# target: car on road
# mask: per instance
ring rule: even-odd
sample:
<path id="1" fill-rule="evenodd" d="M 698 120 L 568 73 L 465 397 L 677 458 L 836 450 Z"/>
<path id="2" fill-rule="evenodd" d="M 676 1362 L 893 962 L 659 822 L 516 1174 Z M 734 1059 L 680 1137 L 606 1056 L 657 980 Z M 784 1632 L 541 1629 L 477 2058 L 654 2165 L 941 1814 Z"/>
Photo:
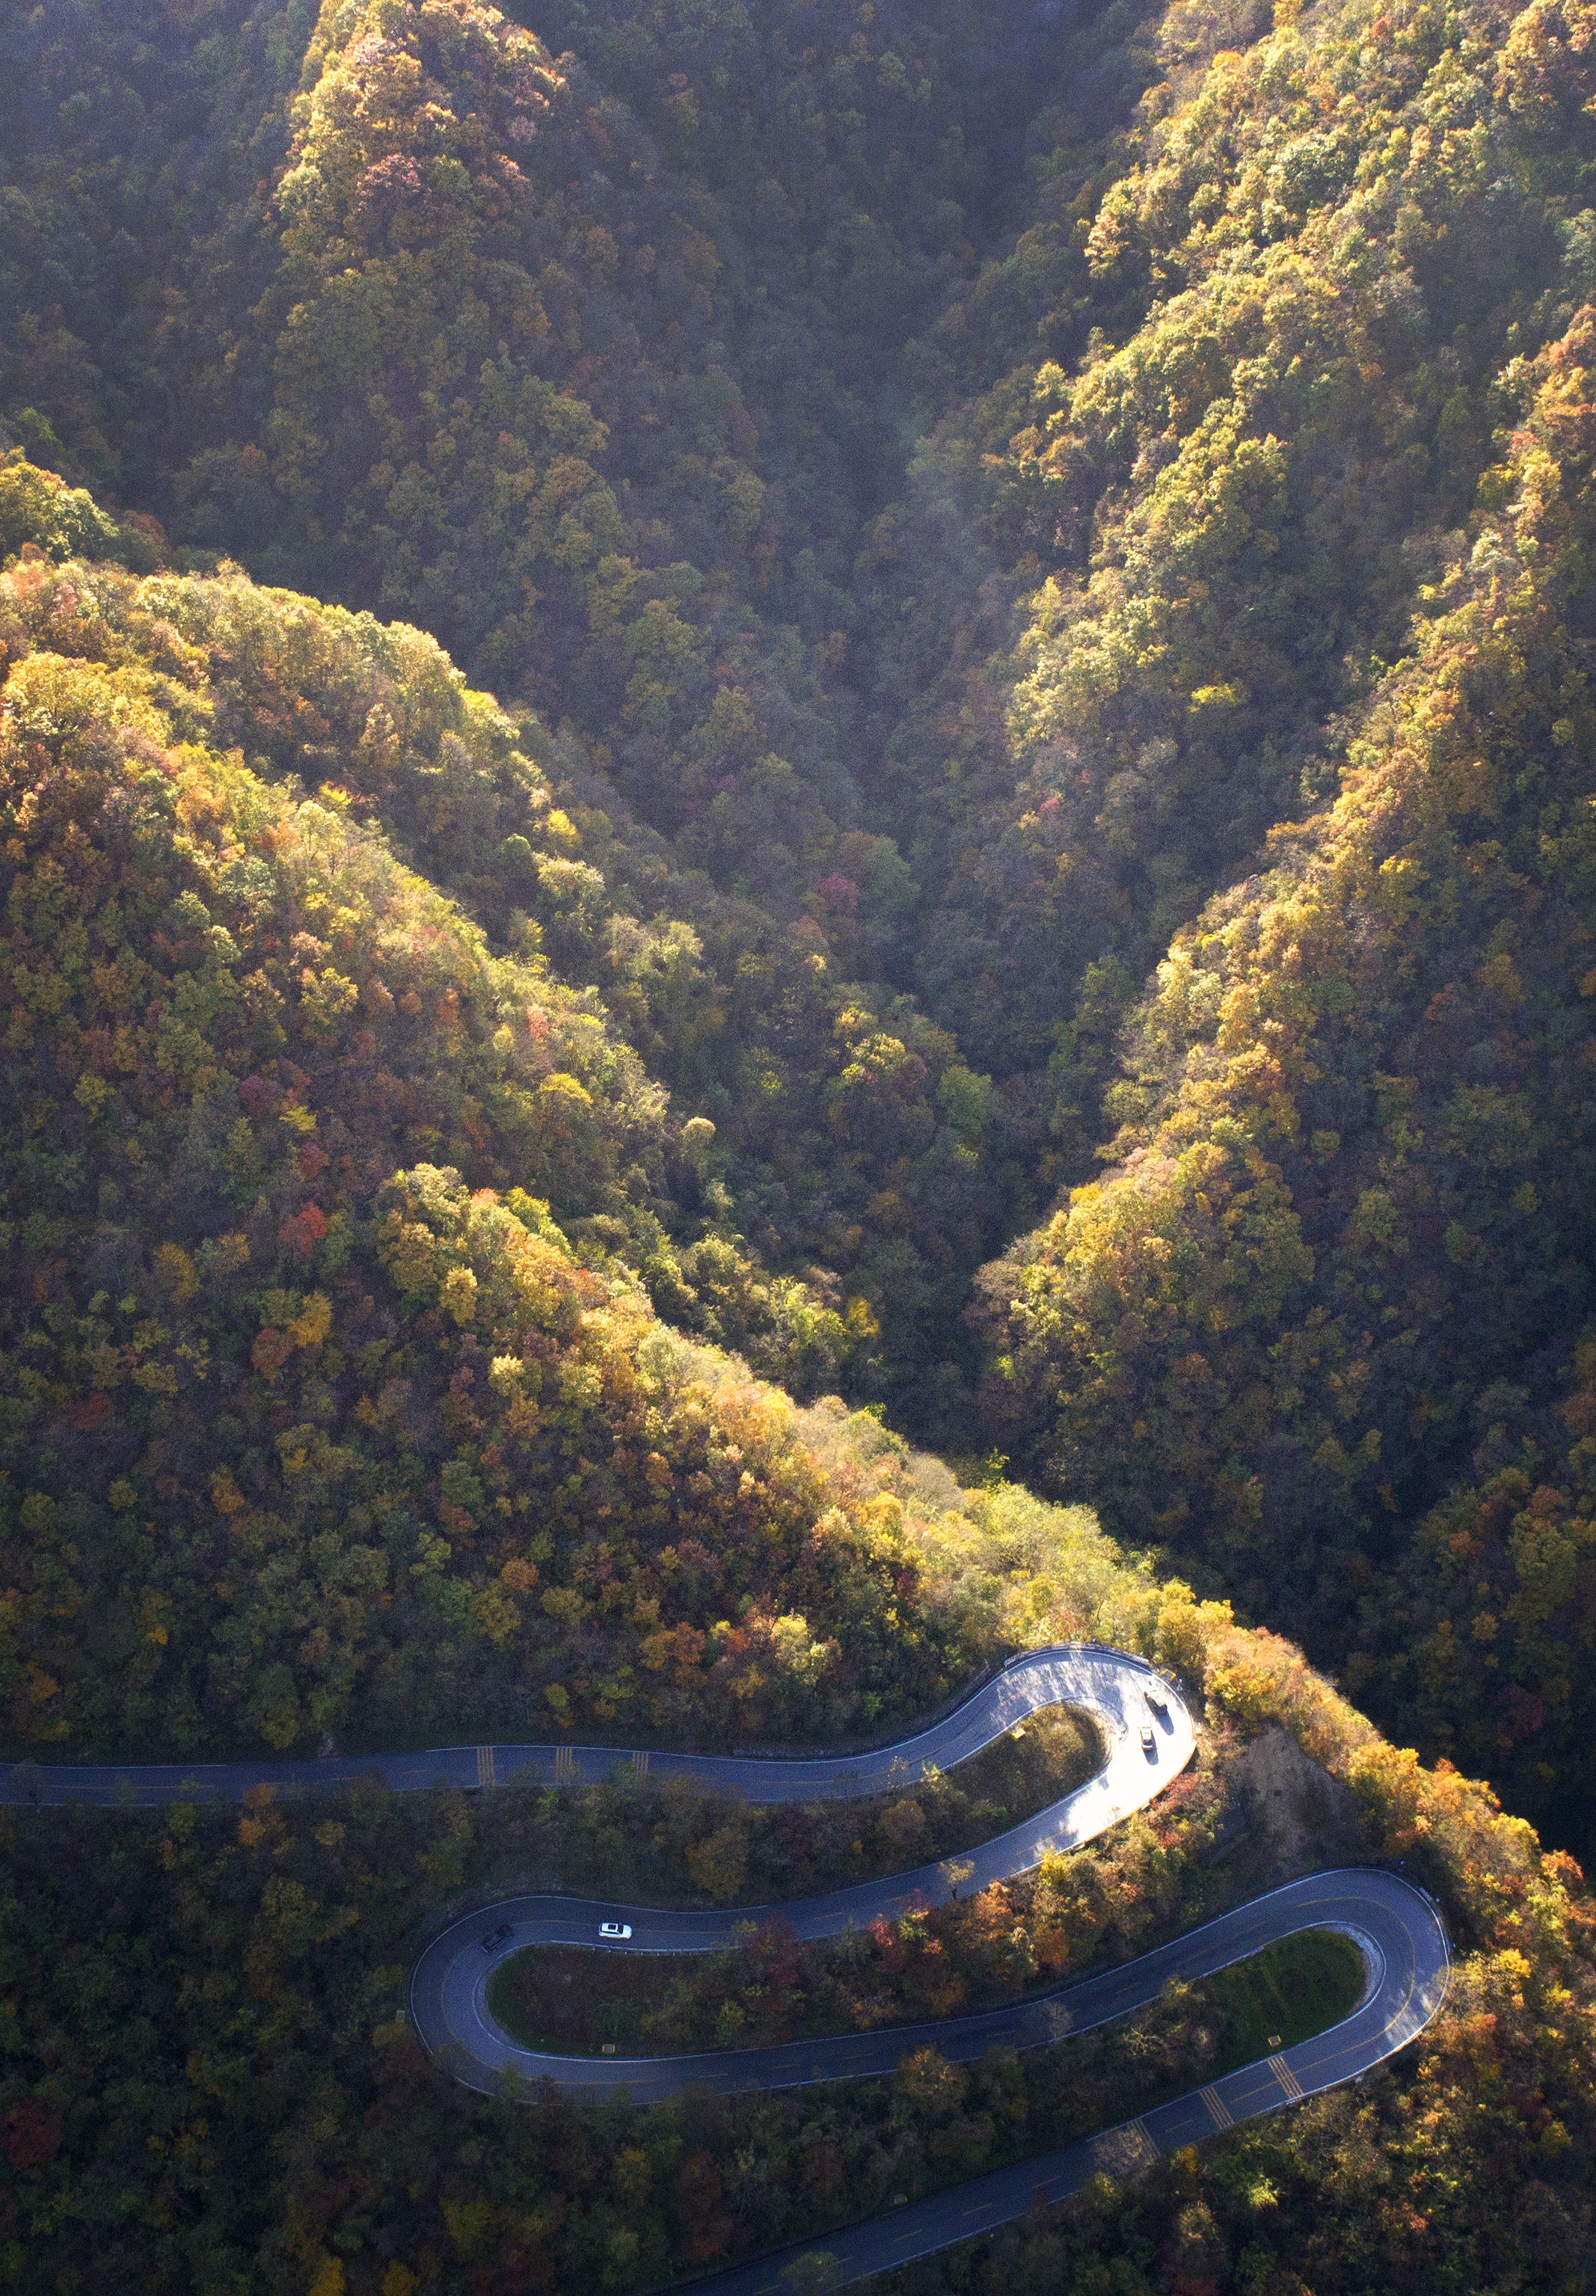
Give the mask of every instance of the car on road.
<path id="1" fill-rule="evenodd" d="M 1156 1759 L 1157 1752 L 1156 1734 L 1150 1726 L 1142 1726 L 1140 1732 L 1140 1742 L 1142 1751 L 1150 1759 Z"/>
<path id="2" fill-rule="evenodd" d="M 602 1939 L 626 1940 L 631 1939 L 633 1933 L 631 1924 L 613 1922 L 605 1922 L 600 1924 L 600 1934 Z"/>
<path id="3" fill-rule="evenodd" d="M 484 1952 L 492 1953 L 513 1936 L 513 1925 L 507 1923 L 500 1925 L 479 1940 Z"/>

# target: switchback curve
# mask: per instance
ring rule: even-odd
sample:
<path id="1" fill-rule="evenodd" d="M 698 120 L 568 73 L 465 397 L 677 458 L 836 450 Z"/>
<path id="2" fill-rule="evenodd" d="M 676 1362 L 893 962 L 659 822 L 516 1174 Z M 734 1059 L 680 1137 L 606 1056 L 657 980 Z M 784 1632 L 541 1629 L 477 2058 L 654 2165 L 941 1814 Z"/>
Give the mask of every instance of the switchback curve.
<path id="1" fill-rule="evenodd" d="M 692 2082 L 725 2093 L 884 2073 L 929 2039 L 953 2062 L 971 2062 L 992 2046 L 1039 2046 L 1147 2006 L 1172 1978 L 1199 1979 L 1301 1931 L 1330 1926 L 1353 1937 L 1368 1980 L 1359 2008 L 1327 2032 L 1149 2112 L 1139 2119 L 697 2284 L 715 2296 L 784 2296 L 794 2265 L 823 2254 L 828 2288 L 839 2288 L 982 2234 L 1076 2192 L 1096 2173 L 1126 2173 L 1166 2152 L 1363 2074 L 1412 2040 L 1440 2009 L 1450 1964 L 1446 1933 L 1432 1901 L 1395 1875 L 1370 1868 L 1316 1875 L 1287 1885 L 1123 1966 L 986 2014 L 762 2049 L 634 2061 L 558 2058 L 519 2048 L 487 2013 L 486 1984 L 500 1961 L 531 1942 L 598 1945 L 601 1921 L 630 1923 L 633 1936 L 612 1949 L 661 1952 L 710 1949 L 767 1911 L 809 1939 L 951 1895 L 946 1868 L 937 1866 L 775 1907 L 675 1913 L 553 1897 L 518 1898 L 464 1915 L 427 1945 L 412 1972 L 411 2019 L 427 2047 L 468 2086 L 495 2091 L 508 2069 L 592 2098 L 624 2087 L 637 2102 L 653 2101 Z M 1178 1690 L 1142 1660 L 1092 1644 L 1058 1646 L 1022 1655 L 943 1719 L 900 1743 L 845 1757 L 704 1756 L 552 1745 L 487 1745 L 311 1761 L 0 1767 L 0 1802 L 151 1807 L 208 1794 L 235 1801 L 259 1784 L 290 1794 L 347 1787 L 373 1774 L 393 1791 L 489 1787 L 513 1780 L 595 1784 L 621 1768 L 760 1803 L 860 1799 L 970 1758 L 1043 1707 L 1063 1702 L 1090 1714 L 1106 1754 L 1097 1775 L 1070 1795 L 958 1860 L 960 1885 L 979 1888 L 1032 1868 L 1047 1850 L 1080 1846 L 1152 1800 L 1183 1769 L 1195 1746 L 1195 1726 Z"/>
<path id="2" fill-rule="evenodd" d="M 602 1783 L 620 1768 L 658 1783 L 675 1778 L 755 1804 L 859 1799 L 921 1777 L 929 1765 L 945 1769 L 979 1751 L 1041 1706 L 1065 1702 L 1090 1712 L 1107 1734 L 1125 1734 L 1127 1698 L 1134 1703 L 1142 1685 L 1166 1703 L 1173 1724 L 1161 1729 L 1160 1761 L 1150 1774 L 1150 1787 L 1113 1812 L 1117 1817 L 1150 1799 L 1189 1759 L 1195 1737 L 1180 1694 L 1142 1660 L 1089 1644 L 1055 1646 L 1021 1654 L 944 1718 L 909 1739 L 857 1753 L 794 1757 L 750 1754 L 719 1756 L 547 1743 L 463 1745 L 397 1753 L 204 1763 L 46 1765 L 29 1760 L 0 1766 L 0 1802 L 141 1807 L 210 1796 L 237 1801 L 250 1789 L 266 1784 L 284 1795 L 342 1789 L 373 1775 L 395 1792 L 491 1787 L 517 1781 L 577 1786 Z M 1118 1792 L 1143 1782 L 1134 1758 L 1124 1762 L 1111 1789 Z M 1081 1791 L 1092 1795 L 1106 1772 Z"/>
<path id="3" fill-rule="evenodd" d="M 785 2052 L 733 2052 L 616 2063 L 544 2055 L 518 2046 L 487 2011 L 487 1983 L 500 1962 L 529 1945 L 602 1946 L 601 1923 L 628 1924 L 632 1936 L 614 1949 L 663 1953 L 714 1949 L 748 1923 L 776 1915 L 808 1941 L 950 1899 L 955 1886 L 972 1892 L 1034 1868 L 1046 1853 L 1081 1846 L 1151 1800 L 1185 1768 L 1196 1744 L 1192 1718 L 1177 1688 L 1141 1659 L 1092 1644 L 1055 1646 L 1023 1655 L 945 1718 L 913 1738 L 839 1764 L 831 1759 L 670 1756 L 671 1774 L 759 1803 L 862 1797 L 966 1759 L 1047 1705 L 1066 1704 L 1091 1717 L 1105 1755 L 1094 1776 L 1066 1797 L 957 1859 L 956 1886 L 947 1861 L 774 1906 L 672 1912 L 556 1896 L 517 1898 L 465 1915 L 427 1945 L 412 1972 L 411 2014 L 427 2047 L 467 2085 L 492 2092 L 508 2067 L 528 2080 L 553 2077 L 570 2092 L 591 2096 L 626 2084 L 636 2099 L 651 2101 L 693 2081 L 733 2090 L 883 2069 L 836 2058 L 824 2074 L 788 2069 L 822 2051 L 890 2047 L 888 2070 L 901 2054 L 892 2035 L 850 2036 Z"/>
<path id="4" fill-rule="evenodd" d="M 794 2268 L 807 2258 L 825 2258 L 830 2268 L 812 2284 L 831 2292 L 1002 2228 L 1037 2207 L 1057 2206 L 1101 2173 L 1122 2177 L 1150 2166 L 1163 2155 L 1363 2076 L 1412 2040 L 1437 2013 L 1445 1996 L 1451 1959 L 1445 1928 L 1434 1903 L 1399 1877 L 1376 1868 L 1305 1876 L 1137 1961 L 1027 2006 L 1060 2014 L 1060 2031 L 1079 2031 L 1137 2006 L 1133 1992 L 1150 2002 L 1172 1975 L 1194 1980 L 1305 1929 L 1330 1928 L 1350 1935 L 1366 1964 L 1365 1992 L 1357 2010 L 1325 2032 L 1117 2125 L 870 2218 L 673 2289 L 678 2296 L 791 2296 Z M 897 2034 L 902 2046 L 921 2046 L 929 2037 L 950 2059 L 970 2055 L 942 2027 Z M 1055 2037 L 1044 2030 L 986 2037 L 1025 2047 Z"/>
<path id="5" fill-rule="evenodd" d="M 806 1940 L 950 1897 L 947 1871 L 933 1866 L 777 1906 L 686 1913 L 542 1895 L 503 1901 L 462 1917 L 425 1947 L 412 1972 L 411 2020 L 428 2050 L 463 2084 L 493 2094 L 508 2072 L 592 2100 L 625 2090 L 636 2103 L 654 2103 L 692 2084 L 723 2095 L 890 2073 L 904 2056 L 930 2042 L 951 2062 L 973 2062 L 994 2046 L 1041 2046 L 1150 2005 L 1171 1980 L 1198 1980 L 1303 1931 L 1329 1928 L 1350 1936 L 1365 1964 L 1366 1984 L 1357 2009 L 1327 2031 L 1110 2128 L 875 2218 L 694 2283 L 708 2296 L 784 2296 L 804 2259 L 826 2258 L 825 2286 L 835 2290 L 983 2234 L 1076 2192 L 1097 2173 L 1127 2174 L 1166 2152 L 1358 2077 L 1409 2043 L 1439 2011 L 1451 1964 L 1446 1932 L 1434 1903 L 1395 1874 L 1358 1868 L 1297 1880 L 1122 1966 L 983 2014 L 761 2048 L 640 2059 L 575 2059 L 520 2047 L 487 2010 L 487 1985 L 500 1963 L 531 1944 L 658 1953 L 713 1949 L 749 1922 L 777 1915 Z M 847 1764 L 673 1756 L 674 1773 L 762 1801 L 863 1795 L 969 1756 L 1044 1705 L 1066 1702 L 1090 1713 L 1103 1738 L 1105 1762 L 1086 1785 L 961 1860 L 961 1882 L 974 1888 L 1031 1869 L 1045 1851 L 1082 1845 L 1161 1792 L 1190 1759 L 1196 1734 L 1179 1692 L 1142 1660 L 1091 1644 L 1031 1652 L 921 1737 Z M 600 1923 L 627 1924 L 626 1940 L 602 1940 Z"/>

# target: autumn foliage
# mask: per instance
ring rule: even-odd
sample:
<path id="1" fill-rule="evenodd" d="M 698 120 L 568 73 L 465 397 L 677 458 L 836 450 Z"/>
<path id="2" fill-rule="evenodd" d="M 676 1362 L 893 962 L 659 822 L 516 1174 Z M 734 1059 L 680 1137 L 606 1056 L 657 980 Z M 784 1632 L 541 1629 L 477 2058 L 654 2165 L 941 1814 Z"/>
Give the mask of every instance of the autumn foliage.
<path id="1" fill-rule="evenodd" d="M 1093 1855 L 805 1963 L 772 1923 L 660 2017 L 743 2031 L 948 2012 L 1127 1952 L 1273 1872 L 1236 1777 L 1294 1737 L 1337 1813 L 1336 1853 L 1404 1860 L 1442 1899 L 1460 1953 L 1448 2013 L 1395 2070 L 922 2271 L 949 2290 L 1276 2296 L 1583 2289 L 1592 2249 L 1589 1747 L 1596 1603 L 1592 521 L 1596 507 L 1596 20 L 1584 0 L 1210 0 L 1080 9 L 927 0 L 45 0 L 7 22 L 0 162 L 0 1751 L 42 1761 L 558 1737 L 709 1744 L 862 1739 L 906 1725 L 1017 1647 L 1096 1634 L 1174 1669 L 1207 1709 L 1200 1769 Z M 464 2099 L 427 2069 L 397 2013 L 416 1928 L 455 1892 L 525 1880 L 735 1906 L 914 1856 L 918 1800 L 860 1821 L 651 1800 L 619 1780 L 586 1797 L 518 1798 L 11 1820 L 0 1886 L 0 2281 L 344 2296 L 642 2289 L 1063 2140 L 1210 2063 L 1207 2011 L 1174 1997 L 1130 2038 L 962 2072 L 929 2052 L 868 2091 L 596 2116 Z"/>

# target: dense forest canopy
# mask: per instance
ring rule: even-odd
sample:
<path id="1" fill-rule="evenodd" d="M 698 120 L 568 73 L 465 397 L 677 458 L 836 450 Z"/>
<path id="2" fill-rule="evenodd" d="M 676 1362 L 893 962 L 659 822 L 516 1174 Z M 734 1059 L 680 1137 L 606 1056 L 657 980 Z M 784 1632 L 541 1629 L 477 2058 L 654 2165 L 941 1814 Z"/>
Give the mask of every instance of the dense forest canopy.
<path id="1" fill-rule="evenodd" d="M 1020 1645 L 1099 1632 L 1154 1654 L 1211 1702 L 1213 1768 L 1081 1882 L 880 1949 L 936 1989 L 938 1955 L 1033 1972 L 1200 1912 L 1217 1811 L 1275 1724 L 1347 1789 L 1364 1853 L 1422 1859 L 1465 1952 L 1454 2007 L 1412 2069 L 1101 2206 L 1068 2266 L 1044 2229 L 927 2284 L 1198 2291 L 1576 2287 L 1590 2245 L 1589 1899 L 1596 1612 L 1596 12 L 1578 0 L 12 0 L 0 95 L 0 1695 L 9 1756 L 222 1755 L 577 1733 L 627 1743 L 847 1740 L 899 1726 Z M 632 2288 L 1000 2156 L 1008 2128 L 1062 2129 L 1060 2098 L 999 2072 L 842 2107 L 539 2123 L 483 2183 L 500 2120 L 438 2090 L 402 2042 L 389 1971 L 434 1899 L 530 1861 L 620 1888 L 648 1829 L 684 1893 L 751 1870 L 818 1874 L 815 1843 L 600 1799 L 491 1820 L 388 1809 L 56 1832 L 28 1875 L 16 1825 L 0 1987 L 29 2005 L 4 2071 L 0 2276 L 76 2286 L 115 2219 L 120 2284 L 207 2291 Z M 123 1999 L 86 1937 L 46 1967 L 94 1856 L 94 1920 L 138 1934 L 159 2009 L 73 2055 L 88 2000 Z M 169 1964 L 224 1932 L 243 1973 L 202 2000 Z M 114 2204 L 117 2089 L 151 2157 Z M 460 2158 L 423 2175 L 399 2131 L 430 2112 Z M 1142 2070 L 1215 2038 L 1175 2004 Z M 302 2076 L 318 2024 L 340 2036 L 316 2104 Z M 1297 1641 L 1395 1742 L 1381 1738 L 1276 1637 Z"/>
<path id="2" fill-rule="evenodd" d="M 1511 1783 L 1518 1803 L 1578 1838 L 1589 1603 L 1578 1363 L 1589 1262 L 1581 1024 L 1587 927 L 1578 312 L 1591 282 L 1589 28 L 1564 8 L 1075 15 L 1022 10 L 994 43 L 965 8 L 492 9 L 384 5 L 32 12 L 12 91 L 3 413 L 23 447 L 90 490 L 64 510 L 13 472 L 11 545 L 124 563 L 98 614 L 137 651 L 146 611 L 196 652 L 217 750 L 372 829 L 476 924 L 490 953 L 582 992 L 662 1129 L 561 1181 L 506 1159 L 592 1267 L 640 1276 L 657 1313 L 809 1395 L 835 1385 L 969 1451 L 996 1449 L 1298 1633 L 1404 1731 Z M 1426 842 L 1371 793 L 1441 707 L 1480 783 L 1430 770 Z M 52 648 L 95 659 L 94 616 L 17 603 Z M 1143 1257 L 1176 1222 L 1192 1266 L 1109 1274 L 1122 1231 Z M 496 699 L 480 702 L 391 617 L 431 632 Z M 1466 1569 L 1445 1527 L 1472 1505 L 1494 1523 Z M 1259 1173 L 1204 1185 L 1243 1153 L 1210 1127 L 1240 1122 Z M 1351 895 L 1352 867 L 1380 871 L 1381 899 Z"/>

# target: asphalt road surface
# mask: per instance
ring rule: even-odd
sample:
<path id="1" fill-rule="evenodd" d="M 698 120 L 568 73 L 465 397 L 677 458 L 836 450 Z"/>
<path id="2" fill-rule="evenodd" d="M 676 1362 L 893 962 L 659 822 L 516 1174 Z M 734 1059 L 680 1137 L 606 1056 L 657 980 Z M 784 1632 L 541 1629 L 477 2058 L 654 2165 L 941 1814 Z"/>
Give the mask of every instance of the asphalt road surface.
<path id="1" fill-rule="evenodd" d="M 691 2085 L 728 2094 L 891 2073 L 903 2056 L 930 2042 L 952 2062 L 974 2062 L 993 2046 L 1040 2047 L 1150 2005 L 1172 1979 L 1197 1980 L 1302 1931 L 1329 1928 L 1349 1936 L 1365 1964 L 1365 1988 L 1357 2008 L 1330 2030 L 1150 2111 L 1139 2119 L 696 2284 L 708 2296 L 788 2296 L 797 2266 L 835 2290 L 979 2235 L 1071 2195 L 1098 2173 L 1129 2174 L 1159 2156 L 1363 2074 L 1409 2043 L 1440 2009 L 1451 1965 L 1445 1930 L 1431 1900 L 1397 1876 L 1374 1868 L 1341 1871 L 1296 1881 L 1144 1956 L 1037 1997 L 978 2015 L 762 2048 L 637 2059 L 561 2057 L 521 2047 L 494 2020 L 486 2000 L 492 1974 L 506 1958 L 535 1943 L 655 1954 L 711 1949 L 768 1912 L 812 1939 L 951 1895 L 947 1871 L 937 1866 L 778 1906 L 686 1913 L 547 1896 L 505 1900 L 458 1920 L 426 1947 L 412 1972 L 411 2018 L 425 2046 L 462 2083 L 492 2094 L 509 2070 L 526 2082 L 553 2079 L 569 2096 L 595 2100 L 625 2089 L 634 2103 L 653 2103 Z M 754 1764 L 761 1800 L 878 1791 L 935 1761 L 945 1768 L 1047 1703 L 1067 1702 L 1091 1713 L 1106 1749 L 1103 1767 L 1081 1789 L 970 1855 L 967 1890 L 1030 1869 L 1046 1850 L 1080 1845 L 1157 1796 L 1183 1768 L 1195 1743 L 1191 1718 L 1177 1691 L 1140 1660 L 1092 1646 L 1032 1653 L 922 1737 L 839 1768 L 821 1763 Z M 676 1773 L 741 1790 L 742 1763 L 675 1757 Z M 603 1923 L 629 1926 L 629 1939 L 603 1939 Z"/>
<path id="2" fill-rule="evenodd" d="M 972 2062 L 992 2046 L 1042 2046 L 1150 2005 L 1171 1979 L 1198 1980 L 1303 1930 L 1330 1927 L 1351 1936 L 1366 1966 L 1361 2005 L 1331 2030 L 1148 2112 L 1142 2118 L 696 2284 L 712 2296 L 789 2296 L 795 2265 L 835 2290 L 975 2236 L 1069 2196 L 1098 2173 L 1128 2174 L 1158 2155 L 1363 2074 L 1409 2043 L 1440 2009 L 1450 1964 L 1446 1934 L 1432 1901 L 1396 1876 L 1368 1868 L 1317 1875 L 1290 1883 L 1125 1965 L 985 2014 L 765 2048 L 635 2060 L 556 2057 L 520 2047 L 487 2009 L 487 1981 L 503 1959 L 534 1943 L 659 1953 L 711 1949 L 768 1912 L 809 1939 L 949 1898 L 954 1879 L 946 1863 L 770 1908 L 681 1913 L 544 1895 L 501 1902 L 457 1920 L 425 1948 L 412 1972 L 411 2018 L 425 2046 L 462 2083 L 493 2093 L 510 2070 L 528 2082 L 552 2077 L 570 2095 L 593 2100 L 624 2087 L 636 2103 L 653 2102 L 692 2083 L 725 2094 L 884 2074 L 928 2040 L 952 2062 Z M 0 1770 L 0 1802 L 140 1807 L 211 1795 L 233 1801 L 259 1784 L 290 1795 L 343 1787 L 372 1774 L 395 1791 L 528 1783 L 594 1784 L 614 1775 L 688 1779 L 700 1788 L 755 1803 L 855 1799 L 887 1791 L 970 1758 L 1044 1707 L 1065 1703 L 1091 1716 L 1105 1750 L 1101 1769 L 1073 1794 L 956 1860 L 957 1887 L 969 1892 L 1035 1867 L 1045 1852 L 1081 1846 L 1156 1797 L 1183 1770 L 1195 1745 L 1194 1724 L 1178 1690 L 1142 1660 L 1090 1644 L 1027 1652 L 945 1718 L 906 1742 L 845 1758 L 691 1755 L 554 1745 L 495 1745 L 319 1760 L 186 1765 L 12 1766 Z M 602 1939 L 604 1922 L 630 1926 L 629 1939 Z"/>
<path id="3" fill-rule="evenodd" d="M 1442 2005 L 1450 1964 L 1445 1931 L 1432 1901 L 1398 1877 L 1379 1870 L 1354 1869 L 1307 1877 L 1277 1890 L 1137 1961 L 1021 2008 L 885 2036 L 904 2048 L 931 2040 L 950 2060 L 963 2061 L 995 2040 L 1023 2047 L 1085 2029 L 1153 1999 L 1168 1976 L 1198 1979 L 1304 1929 L 1331 1927 L 1351 1935 L 1365 1963 L 1366 1988 L 1359 2008 L 1328 2031 L 1154 2108 L 1140 2117 L 866 2220 L 675 2289 L 672 2296 L 791 2296 L 794 2269 L 805 2259 L 824 2259 L 828 2269 L 803 2284 L 834 2291 L 1012 2224 L 1033 2208 L 1061 2203 L 1100 2173 L 1125 2177 L 1172 2152 L 1358 2077 L 1402 2048 L 1428 2023 Z M 1024 2022 L 1027 2013 L 1051 2012 L 1059 2021 L 1052 2031 Z"/>
<path id="4" fill-rule="evenodd" d="M 1036 1815 L 957 1858 L 773 1907 L 673 1912 L 552 1895 L 512 1898 L 462 1917 L 426 1947 L 412 1974 L 411 2015 L 427 2047 L 465 2083 L 491 2093 L 508 2067 L 527 2080 L 552 2077 L 571 2093 L 595 2097 L 625 2084 L 637 2101 L 654 2101 L 692 2082 L 729 2092 L 889 2070 L 912 2042 L 900 2034 L 848 2036 L 786 2049 L 621 2062 L 555 2057 L 519 2047 L 489 2015 L 487 1984 L 501 1962 L 530 1945 L 575 1945 L 653 1954 L 707 1950 L 725 1944 L 738 1927 L 774 1914 L 805 1940 L 826 1938 L 921 1905 L 935 1906 L 1034 1868 L 1047 1851 L 1077 1848 L 1151 1800 L 1184 1769 L 1196 1743 L 1191 1717 L 1177 1689 L 1139 1658 L 1091 1645 L 1054 1647 L 1024 1656 L 923 1734 L 847 1762 L 671 1756 L 672 1773 L 762 1803 L 876 1793 L 968 1758 L 1044 1707 L 1062 1703 L 1090 1715 L 1105 1751 L 1101 1766 L 1087 1783 Z M 602 1923 L 629 1925 L 629 1940 L 604 1940 Z M 651 1777 L 664 1770 L 663 1758 L 652 1757 Z"/>
<path id="5" fill-rule="evenodd" d="M 1182 1767 L 1192 1750 L 1191 1726 L 1178 1695 L 1144 1661 L 1074 1644 L 1025 1653 L 945 1718 L 908 1741 L 848 1757 L 710 1756 L 542 1743 L 459 1746 L 405 1753 L 225 1763 L 47 1765 L 29 1761 L 0 1767 L 0 1802 L 53 1806 L 78 1800 L 102 1806 L 155 1806 L 210 1795 L 237 1802 L 250 1788 L 268 1784 L 284 1796 L 346 1787 L 372 1775 L 396 1792 L 444 1785 L 470 1790 L 512 1782 L 594 1785 L 621 1771 L 660 1782 L 675 1777 L 755 1803 L 848 1800 L 885 1791 L 922 1775 L 927 1763 L 945 1769 L 986 1747 L 1041 1705 L 1066 1702 L 1091 1712 L 1101 1727 L 1122 1732 L 1143 1685 L 1166 1702 L 1174 1722 L 1164 1763 Z M 1126 1811 L 1150 1798 L 1145 1792 L 1125 1804 Z"/>

